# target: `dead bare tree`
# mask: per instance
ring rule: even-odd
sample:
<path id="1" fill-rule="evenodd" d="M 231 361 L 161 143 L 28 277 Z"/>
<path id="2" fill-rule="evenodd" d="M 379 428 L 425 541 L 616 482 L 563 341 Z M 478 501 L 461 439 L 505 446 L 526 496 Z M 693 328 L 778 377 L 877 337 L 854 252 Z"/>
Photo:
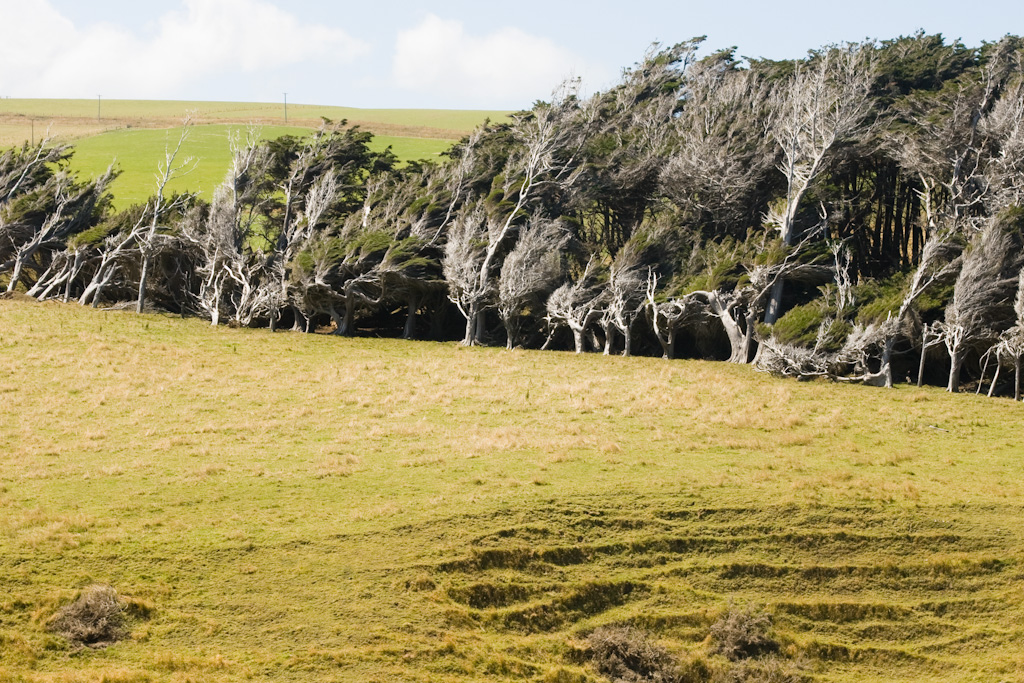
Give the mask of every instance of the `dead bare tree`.
<path id="1" fill-rule="evenodd" d="M 29 187 L 45 182 L 50 175 L 47 168 L 67 159 L 70 154 L 71 146 L 64 144 L 54 144 L 48 130 L 46 134 L 35 146 L 11 147 L 0 153 L 0 205 L 7 204 L 15 197 L 26 192 Z"/>
<path id="2" fill-rule="evenodd" d="M 498 246 L 490 237 L 500 237 L 502 232 L 502 225 L 489 218 L 483 206 L 478 203 L 470 209 L 461 211 L 450 229 L 446 243 L 443 263 L 444 275 L 449 287 L 449 297 L 466 320 L 466 330 L 462 344 L 469 345 L 479 343 L 482 337 L 483 313 L 485 306 L 493 296 L 495 285 L 489 270 Z"/>
<path id="3" fill-rule="evenodd" d="M 204 217 L 193 216 L 183 224 L 183 235 L 198 252 L 199 288 L 196 297 L 196 306 L 210 318 L 212 325 L 216 326 L 226 312 L 234 320 L 239 320 L 239 312 L 247 323 L 251 320 L 250 311 L 260 308 L 252 303 L 252 294 L 260 277 L 261 259 L 253 251 L 261 237 L 260 226 L 264 209 L 271 199 L 263 182 L 272 161 L 267 148 L 259 144 L 260 130 L 250 126 L 244 134 L 235 131 L 230 138 L 232 163 L 224 180 L 215 191 L 208 215 Z"/>
<path id="4" fill-rule="evenodd" d="M 11 273 L 6 291 L 13 291 L 22 280 L 25 268 L 44 252 L 49 260 L 53 251 L 61 249 L 70 236 L 90 226 L 93 220 L 96 207 L 115 174 L 112 167 L 98 178 L 83 185 L 78 184 L 68 170 L 59 170 L 43 186 L 36 189 L 38 207 L 45 215 L 38 221 L 32 215 L 36 210 L 23 211 L 20 215 L 12 215 L 11 203 L 0 204 L 0 237 L 11 245 L 9 262 Z M 40 289 L 48 286 L 52 277 L 60 277 L 55 265 L 51 262 L 44 268 L 36 268 L 35 281 L 24 283 L 31 295 L 41 294 Z"/>
<path id="5" fill-rule="evenodd" d="M 989 200 L 990 211 L 997 212 L 1007 207 L 1024 205 L 1024 75 L 1020 75 L 1006 87 L 987 115 L 982 120 L 980 126 L 987 139 L 994 142 L 992 157 L 985 170 Z M 1024 70 L 1018 66 L 1018 72 Z"/>
<path id="6" fill-rule="evenodd" d="M 616 331 L 624 337 L 623 355 L 628 356 L 632 355 L 633 325 L 643 312 L 646 304 L 646 290 L 648 279 L 648 266 L 643 255 L 645 250 L 634 236 L 620 251 L 613 260 L 609 270 L 609 278 L 606 288 L 604 310 L 601 321 L 605 336 L 604 354 L 608 355 L 612 352 Z"/>
<path id="7" fill-rule="evenodd" d="M 994 348 L 997 363 L 1010 362 L 1014 369 L 1014 401 L 1021 401 L 1021 379 L 1022 361 L 1024 361 L 1024 268 L 1018 274 L 1017 285 L 1017 291 L 1014 301 L 1014 320 L 1012 325 L 1001 334 L 998 342 Z M 996 383 L 996 379 L 992 380 L 992 389 Z"/>
<path id="8" fill-rule="evenodd" d="M 707 315 L 706 308 L 694 296 L 672 297 L 660 302 L 657 297 L 659 278 L 654 269 L 649 266 L 646 285 L 646 311 L 654 334 L 662 348 L 664 359 L 674 359 L 676 338 L 680 330 Z"/>
<path id="9" fill-rule="evenodd" d="M 916 385 L 919 387 L 923 386 L 923 382 L 927 358 L 929 349 L 943 343 L 942 326 L 942 321 L 936 321 L 932 323 L 926 323 L 922 325 L 921 334 L 921 349 L 918 372 L 917 381 Z"/>
<path id="10" fill-rule="evenodd" d="M 683 89 L 681 109 L 666 127 L 672 132 L 669 157 L 663 161 L 659 182 L 661 190 L 686 212 L 695 223 L 712 227 L 716 233 L 728 232 L 744 222 L 754 212 L 752 198 L 758 185 L 774 164 L 775 154 L 766 130 L 769 120 L 766 103 L 767 89 L 752 72 L 731 69 L 725 64 L 714 61 L 694 64 L 687 71 Z"/>

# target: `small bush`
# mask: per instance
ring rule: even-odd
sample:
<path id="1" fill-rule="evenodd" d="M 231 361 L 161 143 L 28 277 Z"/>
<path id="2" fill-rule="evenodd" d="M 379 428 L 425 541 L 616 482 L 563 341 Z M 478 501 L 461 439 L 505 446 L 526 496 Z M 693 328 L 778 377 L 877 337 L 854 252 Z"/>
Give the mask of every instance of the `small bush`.
<path id="1" fill-rule="evenodd" d="M 651 641 L 643 632 L 628 626 L 609 626 L 598 628 L 587 639 L 591 662 L 598 671 L 617 683 L 631 683 L 645 681 L 664 683 L 680 681 L 681 677 L 676 661 L 668 651 Z"/>
<path id="2" fill-rule="evenodd" d="M 711 626 L 711 635 L 715 644 L 714 652 L 725 655 L 728 659 L 735 661 L 776 652 L 780 647 L 772 636 L 772 617 L 767 612 L 749 606 L 743 609 L 730 605 L 726 612 Z"/>
<path id="3" fill-rule="evenodd" d="M 61 608 L 49 623 L 49 629 L 71 641 L 85 645 L 96 645 L 114 642 L 124 638 L 128 635 L 125 625 L 125 616 L 123 606 L 115 589 L 105 585 L 92 585 L 83 590 L 74 602 Z"/>
<path id="4" fill-rule="evenodd" d="M 770 657 L 759 660 L 742 662 L 734 664 L 728 668 L 717 672 L 711 679 L 711 683 L 804 683 L 811 680 L 806 674 L 802 665 L 775 657 Z"/>

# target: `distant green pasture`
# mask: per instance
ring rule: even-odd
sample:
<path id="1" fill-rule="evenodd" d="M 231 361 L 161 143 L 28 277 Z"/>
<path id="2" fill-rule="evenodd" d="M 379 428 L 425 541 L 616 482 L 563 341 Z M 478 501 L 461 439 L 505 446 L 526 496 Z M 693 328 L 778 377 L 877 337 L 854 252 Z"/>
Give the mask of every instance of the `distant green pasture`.
<path id="1" fill-rule="evenodd" d="M 159 130 L 151 129 L 134 129 L 114 131 L 76 141 L 71 167 L 84 177 L 97 177 L 113 162 L 121 172 L 112 187 L 116 207 L 121 208 L 143 202 L 154 193 L 156 185 L 156 174 L 167 149 L 173 149 L 181 134 L 181 128 Z M 192 130 L 177 159 L 179 163 L 189 156 L 196 160 L 192 171 L 173 180 L 167 189 L 171 192 L 197 191 L 205 199 L 210 199 L 216 186 L 223 180 L 231 161 L 229 133 L 240 128 L 236 124 L 197 125 Z M 389 146 L 401 161 L 435 158 L 452 144 L 449 140 L 384 136 L 375 136 L 371 144 L 372 150 L 381 151 Z M 260 131 L 263 138 L 272 139 L 286 135 L 307 135 L 310 131 L 306 127 L 264 126 Z"/>
<path id="2" fill-rule="evenodd" d="M 124 119 L 182 118 L 190 112 L 201 120 L 217 120 L 274 122 L 284 124 L 284 103 L 201 102 L 191 101 L 105 100 L 65 99 L 0 99 L 0 115 L 21 115 L 43 121 L 60 117 Z M 505 120 L 508 112 L 480 110 L 380 109 L 293 104 L 288 103 L 288 119 L 317 119 L 324 117 L 334 120 L 346 119 L 354 123 L 376 123 L 393 126 L 442 129 L 448 131 L 470 131 L 486 119 Z"/>

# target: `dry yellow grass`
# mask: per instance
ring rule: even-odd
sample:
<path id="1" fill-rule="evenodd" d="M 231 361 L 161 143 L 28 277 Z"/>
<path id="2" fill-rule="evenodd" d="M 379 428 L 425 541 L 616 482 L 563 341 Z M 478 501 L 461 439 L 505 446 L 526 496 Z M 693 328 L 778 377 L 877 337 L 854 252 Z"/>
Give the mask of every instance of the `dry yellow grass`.
<path id="1" fill-rule="evenodd" d="M 199 321 L 0 300 L 0 616 L 0 681 L 340 680 L 357 681 L 599 680 L 574 653 L 581 634 L 600 624 L 627 622 L 653 632 L 675 652 L 705 656 L 708 627 L 730 597 L 769 605 L 793 653 L 804 655 L 821 681 L 1011 681 L 1019 670 L 1024 603 L 1020 590 L 1022 548 L 1021 405 L 902 386 L 890 392 L 866 387 L 784 382 L 726 364 L 463 348 L 453 345 L 210 328 Z M 132 623 L 133 638 L 105 650 L 75 654 L 43 630 L 43 622 L 81 586 L 108 583 L 150 615 Z"/>

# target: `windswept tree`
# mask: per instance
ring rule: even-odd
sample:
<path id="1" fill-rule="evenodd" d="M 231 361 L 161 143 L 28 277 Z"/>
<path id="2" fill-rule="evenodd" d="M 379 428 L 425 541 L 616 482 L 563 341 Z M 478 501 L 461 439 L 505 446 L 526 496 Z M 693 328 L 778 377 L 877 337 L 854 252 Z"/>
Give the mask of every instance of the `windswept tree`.
<path id="1" fill-rule="evenodd" d="M 530 111 L 516 115 L 510 131 L 515 144 L 502 170 L 494 179 L 490 197 L 466 206 L 451 228 L 444 255 L 444 272 L 450 288 L 450 297 L 467 321 L 463 343 L 469 345 L 481 343 L 484 332 L 484 314 L 493 304 L 501 258 L 509 251 L 517 238 L 525 215 L 535 214 L 542 199 L 555 202 L 558 195 L 574 184 L 579 175 L 580 154 L 588 133 L 587 110 L 578 106 L 574 86 L 570 84 L 549 103 L 539 103 Z"/>
<path id="2" fill-rule="evenodd" d="M 300 274 L 302 284 L 311 279 L 320 283 L 311 288 L 304 286 L 304 297 L 335 317 L 334 308 L 340 301 L 344 308 L 344 317 L 336 325 L 336 334 L 348 334 L 353 331 L 356 310 L 375 312 L 386 306 L 399 305 L 407 309 L 403 337 L 414 338 L 421 307 L 438 308 L 446 290 L 441 264 L 449 229 L 470 196 L 477 164 L 475 151 L 484 129 L 478 129 L 453 149 L 449 163 L 415 163 L 401 169 L 392 169 L 369 178 L 363 207 L 350 215 L 337 234 L 326 234 L 315 242 L 315 258 L 306 260 L 317 267 Z M 338 253 L 333 262 L 323 257 L 330 251 Z M 330 290 L 322 285 L 327 279 L 334 283 Z M 328 268 L 332 274 L 325 279 Z"/>
<path id="3" fill-rule="evenodd" d="M 827 168 L 830 158 L 838 147 L 862 132 L 873 107 L 869 94 L 874 75 L 873 49 L 869 44 L 825 48 L 809 65 L 798 65 L 794 76 L 778 86 L 771 96 L 772 119 L 769 129 L 781 152 L 781 161 L 778 167 L 785 179 L 786 194 L 781 204 L 773 207 L 767 219 L 768 224 L 776 228 L 784 245 L 791 246 L 799 239 L 799 216 L 809 189 Z M 765 313 L 765 323 L 774 323 L 781 315 L 784 277 L 775 280 Z"/>
<path id="4" fill-rule="evenodd" d="M 166 195 L 167 187 L 171 180 L 186 175 L 196 168 L 197 161 L 192 157 L 178 158 L 191 132 L 191 117 L 186 115 L 180 135 L 174 148 L 166 147 L 163 161 L 158 166 L 155 191 L 147 205 L 148 225 L 140 226 L 134 237 L 140 256 L 140 269 L 136 313 L 142 313 L 145 307 L 147 286 L 153 262 L 159 251 L 161 234 L 167 232 L 166 217 L 181 210 L 192 199 L 192 195 L 184 194 Z"/>
<path id="5" fill-rule="evenodd" d="M 1022 268 L 1018 276 L 1016 294 L 1013 307 L 1014 315 L 1012 325 L 1002 333 L 997 344 L 994 349 L 998 364 L 1008 360 L 1014 369 L 1014 401 L 1021 401 L 1021 372 L 1024 361 L 1024 268 Z M 993 379 L 993 389 L 997 380 Z"/>
<path id="6" fill-rule="evenodd" d="M 64 144 L 53 144 L 53 140 L 47 135 L 34 146 L 26 144 L 21 147 L 12 147 L 0 153 L 0 205 L 6 205 L 19 195 L 26 194 L 33 188 L 45 183 L 53 174 L 54 167 L 66 162 L 71 154 L 71 146 Z"/>
<path id="7" fill-rule="evenodd" d="M 707 242 L 695 247 L 678 278 L 683 278 L 683 282 L 677 286 L 688 302 L 695 302 L 706 308 L 707 321 L 718 320 L 729 342 L 729 361 L 742 364 L 754 361 L 758 350 L 757 322 L 762 318 L 775 284 L 782 278 L 815 285 L 823 283 L 832 277 L 832 269 L 810 254 L 811 247 L 825 226 L 823 221 L 812 230 L 807 231 L 798 243 L 788 247 L 765 231 L 750 234 L 745 242 L 728 239 Z"/>
<path id="8" fill-rule="evenodd" d="M 950 359 L 950 368 L 947 390 L 954 393 L 959 390 L 961 370 L 965 356 L 970 349 L 986 342 L 993 343 L 1001 332 L 1010 326 L 1013 316 L 1012 303 L 1022 262 L 1021 252 L 1020 225 L 1016 226 L 1004 216 L 988 221 L 965 252 L 962 265 L 954 286 L 952 298 L 945 310 L 945 318 L 941 331 Z"/>
<path id="9" fill-rule="evenodd" d="M 549 332 L 545 348 L 549 345 L 556 332 L 563 327 L 568 327 L 572 334 L 575 353 L 583 353 L 586 349 L 586 333 L 603 316 L 606 292 L 601 270 L 595 258 L 591 257 L 581 272 L 557 288 L 548 298 L 546 304 L 546 316 Z"/>
<path id="10" fill-rule="evenodd" d="M 689 325 L 695 324 L 705 316 L 706 307 L 695 297 L 686 296 L 680 297 L 669 297 L 662 299 L 659 295 L 659 276 L 653 267 L 648 267 L 645 295 L 645 309 L 653 332 L 662 349 L 662 357 L 667 360 L 675 358 L 676 339 L 679 332 Z"/>
<path id="11" fill-rule="evenodd" d="M 683 220 L 712 236 L 730 235 L 741 239 L 748 228 L 758 222 L 759 194 L 767 175 L 774 165 L 776 154 L 766 130 L 770 120 L 767 104 L 768 89 L 763 80 L 751 71 L 739 70 L 730 52 L 714 55 L 694 64 L 687 70 L 678 111 L 669 124 L 670 133 L 667 157 L 664 161 L 659 179 L 660 190 L 681 208 Z"/>
<path id="12" fill-rule="evenodd" d="M 635 323 L 641 318 L 647 303 L 647 288 L 650 270 L 654 268 L 660 269 L 663 262 L 669 260 L 670 249 L 666 248 L 667 232 L 663 226 L 657 225 L 634 234 L 613 259 L 609 269 L 609 275 L 604 297 L 604 308 L 601 321 L 605 336 L 604 355 L 611 354 L 617 335 L 622 335 L 624 342 L 623 356 L 632 356 Z"/>
<path id="13" fill-rule="evenodd" d="M 578 216 L 580 226 L 578 238 L 613 257 L 658 207 L 659 179 L 672 143 L 672 122 L 678 111 L 685 74 L 694 61 L 696 51 L 703 39 L 698 38 L 661 49 L 655 44 L 640 63 L 625 71 L 619 84 L 591 98 L 585 105 L 592 119 L 592 129 L 583 151 L 582 177 L 571 199 L 570 207 Z"/>
<path id="14" fill-rule="evenodd" d="M 250 127 L 244 139 L 239 132 L 231 137 L 232 162 L 224 180 L 216 189 L 208 213 L 194 213 L 183 224 L 184 238 L 193 244 L 199 255 L 197 267 L 200 284 L 195 296 L 197 308 L 210 319 L 212 325 L 217 325 L 225 314 L 238 321 L 240 313 L 246 323 L 250 320 L 249 312 L 259 307 L 251 304 L 254 291 L 257 287 L 262 260 L 253 250 L 260 242 L 262 218 L 270 201 L 270 194 L 266 178 L 272 161 L 267 148 L 259 144 L 260 131 Z"/>
<path id="15" fill-rule="evenodd" d="M 488 213 L 480 202 L 472 207 L 461 212 L 449 231 L 445 248 L 443 264 L 444 276 L 449 288 L 449 298 L 455 304 L 466 321 L 466 328 L 462 343 L 467 346 L 480 343 L 483 335 L 484 311 L 493 298 L 496 286 L 491 270 L 499 246 L 496 242 L 502 231 L 502 225 L 489 218 Z"/>
<path id="16" fill-rule="evenodd" d="M 515 245 L 505 258 L 501 268 L 497 289 L 497 310 L 506 331 L 506 344 L 508 349 L 514 348 L 519 341 L 524 313 L 529 311 L 536 315 L 547 297 L 559 283 L 562 277 L 562 253 L 570 238 L 570 234 L 559 221 L 533 217 L 523 228 Z"/>
<path id="17" fill-rule="evenodd" d="M 53 262 L 54 253 L 63 248 L 68 238 L 90 227 L 95 223 L 104 203 L 103 196 L 114 174 L 111 167 L 98 178 L 86 183 L 79 183 L 67 169 L 60 169 L 45 182 L 30 192 L 0 206 L 0 237 L 8 246 L 10 274 L 7 289 L 12 292 L 18 284 L 24 284 L 31 292 L 35 284 L 46 283 L 55 272 L 54 266 L 62 265 L 63 261 Z M 26 270 L 31 270 L 31 280 L 26 278 Z"/>
<path id="18" fill-rule="evenodd" d="M 319 129 L 310 136 L 302 138 L 286 136 L 266 143 L 273 161 L 269 173 L 279 198 L 267 216 L 268 247 L 264 253 L 269 274 L 262 297 L 266 304 L 271 329 L 275 328 L 284 308 L 291 307 L 295 329 L 308 329 L 310 323 L 303 315 L 301 307 L 295 305 L 295 298 L 291 286 L 296 259 L 317 232 L 326 228 L 328 222 L 340 220 L 362 207 L 366 191 L 365 174 L 378 173 L 391 167 L 395 161 L 389 151 L 382 155 L 371 152 L 368 145 L 373 135 L 354 127 L 345 127 L 345 120 L 335 124 L 325 120 Z"/>
<path id="19" fill-rule="evenodd" d="M 56 278 L 60 278 L 64 263 L 62 253 L 68 239 L 98 223 L 109 202 L 104 195 L 115 174 L 111 168 L 94 181 L 80 183 L 65 166 L 72 153 L 70 146 L 55 144 L 47 137 L 34 146 L 26 144 L 19 148 L 11 148 L 0 153 L 0 274 L 8 273 L 7 290 L 12 291 L 21 283 L 37 297 Z"/>

